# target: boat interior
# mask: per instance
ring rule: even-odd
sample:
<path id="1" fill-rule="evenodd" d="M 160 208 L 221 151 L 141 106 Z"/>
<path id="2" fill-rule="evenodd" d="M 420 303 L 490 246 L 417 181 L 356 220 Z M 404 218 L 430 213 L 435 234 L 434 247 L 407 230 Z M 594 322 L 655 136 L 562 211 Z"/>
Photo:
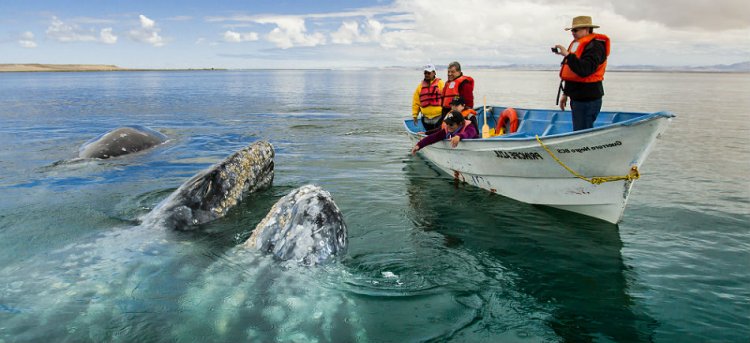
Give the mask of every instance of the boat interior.
<path id="1" fill-rule="evenodd" d="M 546 110 L 532 109 L 516 109 L 519 124 L 516 132 L 491 137 L 496 139 L 515 138 L 532 138 L 537 135 L 541 137 L 573 133 L 571 111 L 565 111 Z M 623 122 L 648 115 L 650 113 L 623 112 L 600 112 L 594 124 L 594 129 L 604 126 Z M 493 133 L 502 113 L 507 107 L 492 106 L 494 107 L 487 106 L 487 125 L 491 128 Z M 406 120 L 405 123 L 408 129 L 413 132 L 425 131 L 422 125 L 418 120 L 416 127 L 411 120 Z M 480 134 L 484 125 L 484 111 L 481 107 L 477 109 L 477 121 Z M 506 123 L 504 132 L 508 132 L 509 127 Z M 580 132 L 587 131 L 582 129 Z"/>

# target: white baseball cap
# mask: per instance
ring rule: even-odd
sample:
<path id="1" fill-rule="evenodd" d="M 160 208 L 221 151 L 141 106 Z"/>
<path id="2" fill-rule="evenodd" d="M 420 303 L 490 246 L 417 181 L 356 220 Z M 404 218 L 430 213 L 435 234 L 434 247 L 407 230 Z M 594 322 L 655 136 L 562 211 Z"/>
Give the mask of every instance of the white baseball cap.
<path id="1" fill-rule="evenodd" d="M 436 72 L 436 69 L 434 65 L 432 64 L 428 64 L 423 67 L 424 71 L 435 72 Z"/>

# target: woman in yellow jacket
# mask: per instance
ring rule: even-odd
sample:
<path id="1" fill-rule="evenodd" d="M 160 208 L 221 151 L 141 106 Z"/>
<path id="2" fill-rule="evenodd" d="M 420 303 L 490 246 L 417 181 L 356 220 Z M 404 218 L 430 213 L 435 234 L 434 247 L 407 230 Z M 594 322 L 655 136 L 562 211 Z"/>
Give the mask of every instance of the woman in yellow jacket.
<path id="1" fill-rule="evenodd" d="M 442 113 L 441 96 L 444 84 L 442 80 L 436 77 L 436 70 L 434 65 L 429 64 L 424 67 L 424 78 L 415 91 L 413 96 L 412 111 L 412 115 L 415 125 L 417 125 L 417 119 L 420 112 L 422 115 L 421 120 L 426 132 L 441 127 L 441 123 Z"/>

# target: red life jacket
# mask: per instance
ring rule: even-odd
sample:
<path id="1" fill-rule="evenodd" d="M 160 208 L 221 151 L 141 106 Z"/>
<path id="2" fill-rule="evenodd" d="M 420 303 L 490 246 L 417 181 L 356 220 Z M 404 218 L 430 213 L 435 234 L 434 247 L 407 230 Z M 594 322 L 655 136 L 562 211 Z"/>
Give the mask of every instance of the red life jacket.
<path id="1" fill-rule="evenodd" d="M 470 121 L 466 120 L 465 119 L 463 125 L 459 131 L 452 135 L 454 136 L 464 132 L 468 126 L 472 124 Z M 452 133 L 448 130 L 447 126 L 444 121 L 442 124 L 442 128 L 445 132 L 446 134 L 446 138 L 450 138 Z"/>
<path id="2" fill-rule="evenodd" d="M 590 83 L 602 81 L 607 64 L 607 59 L 601 65 L 600 64 L 594 73 L 586 77 L 581 77 L 574 73 L 567 64 L 567 59 L 564 63 L 561 67 L 560 76 L 562 80 L 587 83 Z M 609 56 L 610 52 L 610 40 L 606 35 L 600 34 L 592 34 L 577 40 L 578 46 L 575 52 L 572 52 L 579 58 L 581 57 L 587 45 L 594 39 L 602 41 L 605 43 L 606 52 L 606 56 Z M 574 40 L 570 45 L 568 49 L 570 51 L 576 41 Z"/>
<path id="3" fill-rule="evenodd" d="M 459 91 L 459 86 L 464 82 L 468 82 L 473 92 L 473 87 L 474 81 L 472 77 L 462 75 L 454 80 L 448 82 L 444 85 L 443 92 L 442 106 L 446 108 L 451 108 L 451 102 L 455 96 L 460 96 Z M 473 107 L 473 99 L 471 99 L 472 102 L 471 104 L 467 103 L 467 107 Z M 468 102 L 470 99 L 463 99 Z"/>
<path id="4" fill-rule="evenodd" d="M 439 78 L 435 78 L 430 85 L 424 79 L 422 82 L 421 88 L 419 96 L 420 103 L 420 107 L 437 106 L 441 106 L 441 96 L 439 90 Z"/>

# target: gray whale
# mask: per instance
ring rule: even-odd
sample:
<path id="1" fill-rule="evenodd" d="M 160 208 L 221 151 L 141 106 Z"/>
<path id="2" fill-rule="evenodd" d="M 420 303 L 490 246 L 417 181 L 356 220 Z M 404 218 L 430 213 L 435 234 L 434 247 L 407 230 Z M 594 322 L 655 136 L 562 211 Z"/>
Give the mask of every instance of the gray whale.
<path id="1" fill-rule="evenodd" d="M 222 217 L 247 194 L 271 187 L 274 175 L 274 150 L 270 142 L 258 141 L 229 156 L 224 160 L 197 174 L 184 183 L 143 218 L 142 225 L 179 230 L 187 230 Z M 290 260 L 309 266 L 327 263 L 346 253 L 348 244 L 347 229 L 343 216 L 329 193 L 316 185 L 306 185 L 294 190 L 276 202 L 265 217 L 256 227 L 248 240 L 243 244 L 243 248 L 253 248 L 272 255 L 277 259 L 285 261 Z"/>
<path id="2" fill-rule="evenodd" d="M 188 230 L 197 225 L 203 224 L 222 217 L 246 194 L 271 187 L 274 175 L 274 150 L 272 145 L 265 141 L 258 141 L 230 155 L 222 161 L 197 174 L 184 183 L 143 218 L 143 225 L 157 226 L 179 230 Z"/>
<path id="3" fill-rule="evenodd" d="M 118 156 L 145 150 L 163 143 L 167 140 L 166 136 L 154 130 L 141 126 L 125 126 L 114 129 L 88 141 L 79 148 L 79 158 L 95 158 L 104 159 Z"/>
<path id="4" fill-rule="evenodd" d="M 279 200 L 271 209 L 265 218 L 258 224 L 248 240 L 244 243 L 244 247 L 254 248 L 266 253 L 271 253 L 276 259 L 296 261 L 300 264 L 311 266 L 326 263 L 346 253 L 348 243 L 347 228 L 342 215 L 332 198 L 330 193 L 315 185 L 306 185 L 294 190 Z"/>

